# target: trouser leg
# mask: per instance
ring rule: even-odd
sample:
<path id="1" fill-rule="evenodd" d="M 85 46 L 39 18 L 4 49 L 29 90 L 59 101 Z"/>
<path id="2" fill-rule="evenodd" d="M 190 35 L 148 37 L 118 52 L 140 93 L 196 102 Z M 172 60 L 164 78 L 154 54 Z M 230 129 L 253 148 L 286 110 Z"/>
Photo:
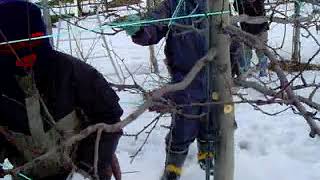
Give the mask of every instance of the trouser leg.
<path id="1" fill-rule="evenodd" d="M 174 114 L 172 118 L 172 125 L 170 131 L 166 137 L 166 157 L 165 168 L 164 173 L 161 180 L 176 180 L 180 177 L 182 170 L 183 165 L 187 156 L 189 145 L 194 141 L 197 136 L 199 128 L 199 119 L 190 119 L 182 115 Z M 185 107 L 182 112 L 183 114 L 194 115 L 200 115 L 200 107 Z"/>
<path id="2" fill-rule="evenodd" d="M 244 72 L 246 72 L 250 69 L 252 56 L 253 55 L 252 50 L 252 48 L 245 45 L 244 46 L 244 59 L 245 63 L 244 63 L 245 65 L 242 70 Z"/>
<path id="3" fill-rule="evenodd" d="M 216 122 L 212 121 L 213 120 L 206 117 L 200 121 L 200 128 L 199 133 L 197 138 L 198 152 L 198 162 L 200 166 L 201 169 L 205 170 L 209 169 L 210 173 L 213 174 L 214 167 L 213 167 L 215 148 L 216 144 L 215 143 L 217 139 L 217 126 Z"/>
<path id="4" fill-rule="evenodd" d="M 107 168 L 111 165 L 112 157 L 115 152 L 121 134 L 113 133 L 107 133 L 103 132 L 101 136 L 101 139 L 99 145 L 98 171 L 98 175 L 100 180 L 108 180 L 111 178 L 108 174 L 107 172 Z M 94 169 L 93 170 L 94 164 L 93 166 L 95 150 L 96 132 L 85 139 L 81 141 L 78 147 L 77 156 L 77 162 L 79 162 L 79 167 L 83 170 L 91 175 L 93 175 Z"/>
<path id="5" fill-rule="evenodd" d="M 266 55 L 265 55 L 263 51 L 259 50 L 256 50 L 256 52 L 259 62 L 258 66 L 260 73 L 259 75 L 262 77 L 265 76 L 267 76 L 268 63 L 268 59 Z M 268 40 L 268 34 L 267 32 L 263 32 L 258 35 L 259 39 L 261 39 L 261 41 L 262 41 L 266 44 Z"/>
<path id="6" fill-rule="evenodd" d="M 232 77 L 239 76 L 241 72 L 242 71 L 240 70 L 245 68 L 245 63 L 243 57 L 244 56 L 243 53 L 242 44 L 237 42 L 238 41 L 232 40 L 230 47 L 230 53 L 231 67 Z"/>

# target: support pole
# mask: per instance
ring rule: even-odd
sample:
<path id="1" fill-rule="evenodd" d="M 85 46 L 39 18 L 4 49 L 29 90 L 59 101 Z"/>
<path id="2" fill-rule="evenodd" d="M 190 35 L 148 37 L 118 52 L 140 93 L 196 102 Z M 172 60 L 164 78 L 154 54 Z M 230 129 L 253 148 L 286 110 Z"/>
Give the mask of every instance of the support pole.
<path id="1" fill-rule="evenodd" d="M 232 102 L 232 94 L 231 90 L 232 86 L 231 69 L 229 44 L 230 44 L 228 35 L 223 34 L 222 27 L 229 24 L 229 14 L 223 14 L 209 17 L 209 49 L 213 49 L 217 52 L 214 60 L 209 64 L 208 71 L 208 94 L 211 100 L 211 101 L 222 102 Z M 209 117 L 212 124 L 217 125 L 218 131 L 213 132 L 218 136 L 218 141 L 215 147 L 215 169 L 214 180 L 233 180 L 234 176 L 234 131 L 235 127 L 234 110 L 234 103 L 219 104 L 209 107 Z M 209 12 L 220 12 L 229 10 L 229 0 L 207 0 Z"/>
<path id="2" fill-rule="evenodd" d="M 293 41 L 293 47 L 292 60 L 296 62 L 301 62 L 301 56 L 300 52 L 301 44 L 300 37 L 301 31 L 300 22 L 301 21 L 297 20 L 300 16 L 300 3 L 302 2 L 295 1 L 295 12 L 294 17 L 295 15 L 296 20 L 294 24 Z"/>
<path id="3" fill-rule="evenodd" d="M 114 59 L 112 56 L 111 51 L 108 45 L 108 43 L 106 39 L 105 35 L 103 35 L 104 31 L 102 27 L 102 22 L 100 18 L 99 12 L 98 10 L 96 14 L 98 23 L 99 23 L 100 31 L 102 33 L 101 37 L 103 41 L 103 44 L 107 51 L 108 56 L 110 59 L 112 65 L 115 71 L 116 76 L 117 76 L 120 83 L 124 83 L 124 80 L 120 75 L 118 68 Z M 107 12 L 107 9 L 106 10 Z"/>

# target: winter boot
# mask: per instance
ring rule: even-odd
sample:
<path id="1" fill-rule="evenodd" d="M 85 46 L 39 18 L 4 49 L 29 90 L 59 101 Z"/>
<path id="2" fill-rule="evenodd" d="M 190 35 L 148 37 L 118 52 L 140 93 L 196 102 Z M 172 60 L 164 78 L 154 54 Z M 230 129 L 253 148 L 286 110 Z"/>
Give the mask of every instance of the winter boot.
<path id="1" fill-rule="evenodd" d="M 199 164 L 201 169 L 205 171 L 209 170 L 210 174 L 213 175 L 214 175 L 214 157 L 213 144 L 212 142 L 210 146 L 210 142 L 205 141 L 197 140 L 198 148 L 198 164 Z"/>
<path id="2" fill-rule="evenodd" d="M 161 180 L 179 180 L 181 175 L 182 168 L 180 167 L 178 167 L 172 164 L 167 164 L 163 174 L 161 178 Z"/>
<path id="3" fill-rule="evenodd" d="M 168 152 L 167 150 L 166 159 L 165 168 L 163 174 L 161 178 L 161 180 L 179 180 L 181 175 L 183 165 L 187 155 L 187 151 L 170 151 Z"/>

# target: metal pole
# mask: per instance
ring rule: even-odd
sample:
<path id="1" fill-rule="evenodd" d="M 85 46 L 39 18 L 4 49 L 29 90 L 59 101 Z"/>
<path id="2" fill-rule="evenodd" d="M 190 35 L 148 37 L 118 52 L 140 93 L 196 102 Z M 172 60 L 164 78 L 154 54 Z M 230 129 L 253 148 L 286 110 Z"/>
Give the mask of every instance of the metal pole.
<path id="1" fill-rule="evenodd" d="M 150 52 L 149 56 L 151 65 L 151 72 L 153 72 L 157 74 L 159 74 L 159 67 L 155 54 L 155 49 L 153 45 L 149 46 L 149 54 Z M 147 5 L 148 11 L 154 7 L 155 5 L 153 1 L 151 0 L 147 0 Z"/>
<path id="2" fill-rule="evenodd" d="M 57 35 L 58 33 L 56 40 L 56 47 L 55 47 L 57 51 L 59 47 L 60 38 L 61 26 L 62 21 L 61 18 L 59 18 L 57 30 Z M 59 8 L 59 16 L 62 16 L 62 9 L 63 8 Z M 60 0 L 59 3 L 60 7 L 62 6 L 62 2 Z"/>
<path id="3" fill-rule="evenodd" d="M 108 43 L 105 36 L 102 34 L 101 37 L 103 41 L 104 46 L 106 49 L 111 62 L 117 76 L 120 83 L 122 83 L 124 81 L 121 77 L 115 61 L 112 56 L 110 52 L 110 47 L 109 49 Z M 102 27 L 102 22 L 99 15 L 99 13 L 97 10 L 96 17 L 97 15 L 97 20 L 99 24 L 100 30 L 101 33 L 104 33 L 104 31 Z"/>

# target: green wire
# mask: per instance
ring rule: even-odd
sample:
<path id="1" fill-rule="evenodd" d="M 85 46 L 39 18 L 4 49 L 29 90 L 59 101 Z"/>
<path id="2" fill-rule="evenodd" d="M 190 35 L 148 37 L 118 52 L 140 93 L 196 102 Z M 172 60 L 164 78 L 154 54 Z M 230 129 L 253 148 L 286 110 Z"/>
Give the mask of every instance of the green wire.
<path id="1" fill-rule="evenodd" d="M 168 18 L 159 19 L 151 20 L 146 20 L 134 22 L 115 23 L 113 23 L 107 25 L 113 28 L 118 28 L 132 26 L 148 24 L 156 23 L 160 22 L 164 22 L 173 20 L 177 20 L 189 18 L 195 18 L 199 17 L 214 16 L 224 14 L 228 14 L 231 12 L 229 11 L 224 11 L 220 12 L 217 12 L 205 13 L 189 15 L 176 17 Z"/>
<path id="2" fill-rule="evenodd" d="M 80 32 L 91 31 L 104 29 L 109 28 L 121 28 L 125 27 L 141 25 L 145 25 L 154 23 L 163 22 L 169 21 L 182 19 L 189 18 L 206 17 L 211 16 L 215 16 L 223 14 L 228 14 L 231 12 L 229 11 L 223 11 L 219 12 L 212 12 L 199 14 L 195 14 L 191 15 L 183 16 L 169 18 L 150 20 L 145 20 L 133 22 L 113 23 L 107 24 L 97 28 L 95 28 L 88 30 L 78 31 Z M 0 45 L 4 45 L 16 43 L 20 42 L 24 42 L 33 40 L 37 40 L 49 38 L 56 37 L 59 35 L 57 34 L 53 34 L 49 35 L 32 38 L 29 38 L 16 40 L 5 42 L 0 43 Z"/>

